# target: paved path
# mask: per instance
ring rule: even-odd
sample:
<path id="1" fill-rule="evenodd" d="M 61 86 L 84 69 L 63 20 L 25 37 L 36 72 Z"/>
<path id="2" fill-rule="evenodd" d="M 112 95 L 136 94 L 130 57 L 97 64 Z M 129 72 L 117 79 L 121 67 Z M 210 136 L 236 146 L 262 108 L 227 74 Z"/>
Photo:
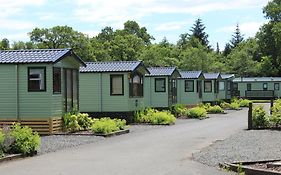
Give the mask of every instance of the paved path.
<path id="1" fill-rule="evenodd" d="M 16 161 L 5 163 L 0 165 L 0 174 L 3 175 L 94 175 L 183 175 L 198 175 L 202 174 L 207 175 L 214 175 L 227 174 L 226 172 L 220 171 L 218 169 L 201 164 L 192 160 L 192 154 L 200 149 L 209 145 L 216 140 L 221 140 L 241 130 L 246 128 L 247 119 L 246 116 L 247 110 L 244 110 L 214 117 L 202 121 L 196 120 L 180 120 L 176 125 L 172 126 L 163 127 L 155 129 L 134 132 L 116 137 L 109 138 L 99 142 L 81 146 L 77 148 L 72 148 L 56 152 Z"/>

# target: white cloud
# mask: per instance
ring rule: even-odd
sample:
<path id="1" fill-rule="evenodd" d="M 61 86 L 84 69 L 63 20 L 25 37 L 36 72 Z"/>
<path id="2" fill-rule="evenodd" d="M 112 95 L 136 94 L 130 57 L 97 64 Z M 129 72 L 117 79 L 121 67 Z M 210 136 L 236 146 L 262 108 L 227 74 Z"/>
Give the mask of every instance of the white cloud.
<path id="1" fill-rule="evenodd" d="M 76 2 L 77 8 L 74 13 L 75 16 L 82 21 L 98 23 L 104 22 L 107 23 L 118 22 L 122 21 L 123 22 L 130 19 L 138 20 L 145 16 L 148 16 L 154 14 L 185 14 L 198 15 L 210 12 L 221 11 L 235 9 L 245 9 L 249 8 L 260 7 L 266 4 L 270 0 L 238 0 L 234 1 L 222 0 L 179 0 L 175 1 L 165 0 L 124 0 L 120 1 L 112 0 L 77 0 Z"/>
<path id="2" fill-rule="evenodd" d="M 100 32 L 101 31 L 88 30 L 86 31 L 82 31 L 82 33 L 83 33 L 89 36 L 89 37 L 93 37 L 99 34 Z"/>
<path id="3" fill-rule="evenodd" d="M 242 34 L 243 34 L 247 37 L 251 37 L 255 35 L 259 29 L 265 22 L 257 22 L 251 21 L 253 22 L 249 22 L 239 23 L 239 28 Z M 223 27 L 217 30 L 217 32 L 219 32 L 232 33 L 230 34 L 234 33 L 234 32 L 236 28 L 236 24 L 234 25 Z"/>
<path id="4" fill-rule="evenodd" d="M 168 31 L 182 29 L 184 27 L 186 27 L 186 25 L 191 23 L 191 21 L 186 22 L 186 21 L 182 22 L 171 22 L 163 23 L 159 25 L 155 28 L 155 31 Z"/>
<path id="5" fill-rule="evenodd" d="M 2 29 L 9 30 L 18 30 L 31 29 L 35 27 L 35 24 L 31 23 L 33 22 L 19 20 L 5 19 L 1 19 L 0 17 L 0 30 L 4 30 Z"/>
<path id="6" fill-rule="evenodd" d="M 25 32 L 18 32 L 20 33 L 16 33 L 10 34 L 0 35 L 0 38 L 6 38 L 10 41 L 10 45 L 13 41 L 28 41 L 29 39 L 29 37 L 27 33 Z"/>

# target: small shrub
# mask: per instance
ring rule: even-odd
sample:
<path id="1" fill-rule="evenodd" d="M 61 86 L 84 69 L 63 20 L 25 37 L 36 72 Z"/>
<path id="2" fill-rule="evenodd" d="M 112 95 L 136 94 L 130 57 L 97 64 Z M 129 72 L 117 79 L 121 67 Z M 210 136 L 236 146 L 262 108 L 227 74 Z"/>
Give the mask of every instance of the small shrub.
<path id="1" fill-rule="evenodd" d="M 80 127 L 80 129 L 85 130 L 86 130 L 90 129 L 93 124 L 93 119 L 91 119 L 87 113 L 78 113 L 77 116 L 77 120 L 78 124 Z M 78 126 L 77 128 L 79 128 Z"/>
<path id="2" fill-rule="evenodd" d="M 175 104 L 177 105 L 173 105 L 170 110 L 171 110 L 171 113 L 177 117 L 185 116 L 183 115 L 185 114 L 187 109 L 185 105 L 183 104 Z"/>
<path id="3" fill-rule="evenodd" d="M 163 125 L 175 123 L 176 119 L 169 111 L 159 111 L 155 113 L 152 115 L 151 122 L 149 123 L 154 124 L 158 124 Z"/>
<path id="4" fill-rule="evenodd" d="M 277 100 L 276 100 L 272 108 L 271 107 L 272 115 L 270 117 L 270 122 L 277 127 L 281 124 L 281 100 L 279 99 Z"/>
<path id="5" fill-rule="evenodd" d="M 232 102 L 229 107 L 230 109 L 237 110 L 240 108 L 239 103 L 235 102 Z"/>
<path id="6" fill-rule="evenodd" d="M 9 150 L 13 153 L 21 153 L 24 155 L 31 155 L 35 154 L 39 150 L 41 142 L 40 136 L 39 136 L 37 132 L 33 132 L 32 129 L 26 126 L 23 126 L 23 127 L 19 124 L 14 124 L 12 127 L 10 134 L 11 136 L 15 138 L 15 140 L 13 144 L 11 146 L 11 150 Z"/>
<path id="7" fill-rule="evenodd" d="M 249 105 L 251 101 L 247 99 L 241 99 L 239 102 L 239 106 L 242 107 L 249 107 Z"/>
<path id="8" fill-rule="evenodd" d="M 114 119 L 114 121 L 119 129 L 120 130 L 124 130 L 126 125 L 126 120 L 122 119 Z"/>
<path id="9" fill-rule="evenodd" d="M 135 121 L 141 123 L 159 124 L 161 125 L 166 124 L 171 124 L 175 122 L 176 120 L 176 119 L 172 113 L 168 111 L 159 111 L 151 108 L 147 108 L 147 109 L 137 112 L 135 116 Z"/>
<path id="10" fill-rule="evenodd" d="M 223 102 L 220 104 L 221 108 L 226 109 L 230 109 L 230 104 L 226 102 Z"/>
<path id="11" fill-rule="evenodd" d="M 2 129 L 0 129 L 0 158 L 3 157 L 4 153 L 4 145 L 5 135 L 2 131 Z"/>
<path id="12" fill-rule="evenodd" d="M 125 120 L 115 119 L 106 118 L 102 118 L 100 119 L 95 121 L 91 128 L 94 133 L 108 134 L 109 133 L 117 131 L 122 130 L 125 128 L 126 122 Z"/>
<path id="13" fill-rule="evenodd" d="M 216 105 L 214 106 L 210 106 L 207 110 L 208 113 L 223 113 L 223 110 L 220 106 Z"/>
<path id="14" fill-rule="evenodd" d="M 203 119 L 207 117 L 207 112 L 205 108 L 199 107 L 196 107 L 188 109 L 187 116 L 190 118 L 194 118 Z"/>
<path id="15" fill-rule="evenodd" d="M 264 110 L 262 106 L 258 106 L 254 108 L 252 113 L 253 121 L 253 126 L 254 128 L 267 127 L 269 126 L 269 119 L 267 115 L 266 116 L 266 111 Z"/>
<path id="16" fill-rule="evenodd" d="M 63 118 L 64 126 L 66 130 L 72 132 L 79 131 L 81 128 L 78 122 L 78 117 L 76 115 L 69 113 L 68 113 L 64 115 Z"/>

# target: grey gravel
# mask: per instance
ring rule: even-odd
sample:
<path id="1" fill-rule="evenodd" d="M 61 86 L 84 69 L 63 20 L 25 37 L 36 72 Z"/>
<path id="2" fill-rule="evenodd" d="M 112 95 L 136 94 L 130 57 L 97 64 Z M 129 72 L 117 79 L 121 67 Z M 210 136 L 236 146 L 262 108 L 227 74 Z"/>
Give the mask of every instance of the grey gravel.
<path id="1" fill-rule="evenodd" d="M 203 149 L 199 152 L 193 154 L 193 158 L 197 161 L 210 166 L 218 166 L 219 163 L 223 163 L 227 162 L 229 163 L 237 161 L 253 161 L 271 159 L 281 159 L 281 131 L 259 130 L 254 130 L 248 131 L 244 130 L 222 141 L 217 141 L 210 146 Z"/>
<path id="2" fill-rule="evenodd" d="M 76 147 L 80 145 L 89 144 L 95 142 L 101 141 L 105 139 L 107 139 L 106 138 L 98 136 L 94 136 L 70 135 L 52 135 L 50 136 L 45 136 L 41 137 L 41 147 L 38 153 L 39 154 L 43 154 L 51 152 L 53 152 L 71 147 Z M 167 127 L 168 126 L 150 125 L 132 125 L 128 128 L 130 129 L 130 133 L 138 132 L 142 132 L 163 127 Z"/>
<path id="3" fill-rule="evenodd" d="M 103 137 L 93 136 L 89 136 L 71 135 L 53 135 L 49 136 L 45 136 L 41 137 L 41 147 L 39 152 L 37 153 L 40 154 L 44 154 L 49 152 L 53 152 L 71 147 L 75 147 L 80 145 L 87 144 L 99 141 L 104 139 Z"/>

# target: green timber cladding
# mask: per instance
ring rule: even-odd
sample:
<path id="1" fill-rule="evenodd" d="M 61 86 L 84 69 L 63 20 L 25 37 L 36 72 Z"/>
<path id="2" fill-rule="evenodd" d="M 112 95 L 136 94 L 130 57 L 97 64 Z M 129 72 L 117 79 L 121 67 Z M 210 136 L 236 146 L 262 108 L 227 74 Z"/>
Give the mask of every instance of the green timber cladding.
<path id="1" fill-rule="evenodd" d="M 203 102 L 210 102 L 212 103 L 217 101 L 218 99 L 219 101 L 219 81 L 221 81 L 221 77 L 220 73 L 204 73 L 203 75 L 205 79 L 204 80 L 202 84 L 203 88 Z"/>
<path id="2" fill-rule="evenodd" d="M 71 111 L 75 107 L 79 107 L 78 94 L 78 72 L 80 65 L 86 65 L 71 49 L 37 49 L 35 50 L 22 50 L 0 51 L 0 80 L 1 84 L 0 89 L 0 122 L 9 121 L 22 121 L 27 120 L 31 122 L 43 119 L 50 120 L 53 118 L 57 118 L 61 119 L 62 115 L 67 111 Z M 66 80 L 72 82 L 71 87 L 65 86 Z M 34 128 L 43 133 L 48 133 L 44 129 Z M 52 132 L 50 127 L 50 132 Z"/>
<path id="3" fill-rule="evenodd" d="M 232 93 L 239 97 L 253 99 L 263 99 L 280 98 L 281 96 L 281 91 L 280 87 L 281 83 L 281 77 L 239 77 L 241 78 L 236 78 L 233 80 L 233 84 Z"/>
<path id="4" fill-rule="evenodd" d="M 178 79 L 178 103 L 182 104 L 191 105 L 195 105 L 202 102 L 202 82 L 204 79 L 204 77 L 202 71 L 180 71 L 181 78 Z"/>
<path id="5" fill-rule="evenodd" d="M 178 102 L 177 97 L 178 99 L 177 92 L 177 80 L 180 76 L 180 74 L 176 67 L 152 67 L 148 69 L 150 73 L 150 74 L 145 75 L 144 88 L 145 105 L 146 107 L 161 108 L 167 108 Z"/>
<path id="6" fill-rule="evenodd" d="M 219 82 L 219 99 L 226 100 L 230 100 L 232 97 L 231 91 L 232 87 L 232 82 L 235 77 L 234 74 L 221 74 L 221 80 Z"/>
<path id="7" fill-rule="evenodd" d="M 149 73 L 148 71 L 141 61 L 114 61 L 112 62 L 90 62 L 86 63 L 87 67 L 81 67 L 80 70 L 80 111 L 87 112 L 93 116 L 100 116 L 108 114 L 109 116 L 114 115 L 123 115 L 122 117 L 127 115 L 131 115 L 135 110 L 144 109 L 143 85 L 144 87 L 144 75 Z"/>

